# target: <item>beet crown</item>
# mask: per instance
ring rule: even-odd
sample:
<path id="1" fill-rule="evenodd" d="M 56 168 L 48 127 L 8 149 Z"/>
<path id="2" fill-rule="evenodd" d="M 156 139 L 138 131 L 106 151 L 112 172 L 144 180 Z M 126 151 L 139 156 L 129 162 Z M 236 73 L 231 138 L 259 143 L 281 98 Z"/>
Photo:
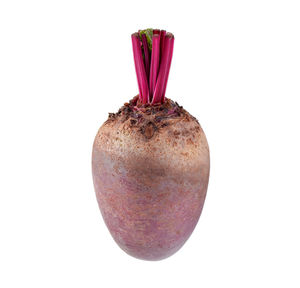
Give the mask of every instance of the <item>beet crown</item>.
<path id="1" fill-rule="evenodd" d="M 146 139 L 151 139 L 155 132 L 158 132 L 165 127 L 174 125 L 174 123 L 178 121 L 182 121 L 186 123 L 191 121 L 195 122 L 199 125 L 197 119 L 191 115 L 181 106 L 176 102 L 172 101 L 171 99 L 165 98 L 163 103 L 150 104 L 150 103 L 143 104 L 140 100 L 138 95 L 121 107 L 117 113 L 109 113 L 109 117 L 105 123 L 110 123 L 113 121 L 117 121 L 123 123 L 128 122 L 130 128 L 134 129 L 137 128 L 139 132 L 144 135 Z"/>

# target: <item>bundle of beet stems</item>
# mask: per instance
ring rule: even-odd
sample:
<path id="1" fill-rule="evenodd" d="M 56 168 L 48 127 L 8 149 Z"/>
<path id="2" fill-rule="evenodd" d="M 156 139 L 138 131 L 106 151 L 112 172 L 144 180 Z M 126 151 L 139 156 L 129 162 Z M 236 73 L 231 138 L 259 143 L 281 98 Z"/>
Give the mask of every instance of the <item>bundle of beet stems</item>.
<path id="1" fill-rule="evenodd" d="M 143 30 L 136 33 L 132 34 L 132 40 L 134 59 L 135 66 L 139 90 L 139 99 L 141 103 L 145 104 L 149 103 L 154 104 L 164 102 L 169 73 L 172 59 L 174 43 L 174 35 L 163 30 L 153 29 L 146 29 L 148 30 Z"/>

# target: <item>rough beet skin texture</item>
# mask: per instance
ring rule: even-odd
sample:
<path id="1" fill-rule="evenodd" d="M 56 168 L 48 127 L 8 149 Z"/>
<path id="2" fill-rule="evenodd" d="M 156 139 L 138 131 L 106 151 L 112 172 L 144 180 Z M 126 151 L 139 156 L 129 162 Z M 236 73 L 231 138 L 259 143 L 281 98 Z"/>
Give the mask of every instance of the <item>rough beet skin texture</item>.
<path id="1" fill-rule="evenodd" d="M 170 256 L 180 249 L 194 230 L 202 210 L 208 185 L 210 163 L 208 145 L 204 132 L 196 119 L 176 103 L 167 98 L 163 104 L 153 105 L 147 105 L 137 104 L 138 100 L 134 98 L 130 103 L 125 103 L 118 113 L 110 115 L 108 119 L 100 128 L 95 138 L 92 157 L 92 168 L 94 185 L 99 206 L 105 222 L 112 236 L 118 245 L 127 253 L 137 258 L 147 260 L 159 260 Z"/>

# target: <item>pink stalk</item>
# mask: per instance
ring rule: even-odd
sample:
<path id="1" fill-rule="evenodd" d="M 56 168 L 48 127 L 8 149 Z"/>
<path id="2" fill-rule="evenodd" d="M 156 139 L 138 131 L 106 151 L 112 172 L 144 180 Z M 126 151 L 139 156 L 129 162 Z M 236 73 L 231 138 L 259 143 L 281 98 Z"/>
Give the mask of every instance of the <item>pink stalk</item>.
<path id="1" fill-rule="evenodd" d="M 161 47 L 160 48 L 160 55 L 162 55 L 164 47 L 166 32 L 165 30 L 161 30 L 160 33 L 160 38 L 161 36 L 160 43 Z"/>
<path id="2" fill-rule="evenodd" d="M 160 35 L 158 34 L 153 34 L 152 43 L 152 49 L 151 64 L 149 81 L 150 91 L 150 96 L 152 99 L 156 83 L 157 77 L 159 69 L 160 53 Z"/>
<path id="3" fill-rule="evenodd" d="M 173 35 L 168 33 L 164 39 L 163 54 L 162 52 L 161 58 L 161 62 L 158 76 L 152 101 L 152 104 L 158 103 L 162 103 L 164 100 L 164 93 L 166 89 L 167 82 L 172 58 L 174 42 L 174 37 Z"/>
<path id="4" fill-rule="evenodd" d="M 144 54 L 145 66 L 146 73 L 147 77 L 147 79 L 149 79 L 150 67 L 150 57 L 148 45 L 147 40 L 147 38 L 145 34 L 142 34 L 142 41 Z"/>
<path id="5" fill-rule="evenodd" d="M 168 33 L 167 36 L 168 40 L 170 36 L 171 45 L 169 54 L 168 59 L 166 75 L 166 78 L 164 82 L 164 86 L 162 92 L 162 103 L 164 102 L 165 98 L 166 89 L 168 81 L 169 74 L 172 60 L 174 44 L 174 35 L 173 35 L 170 33 Z"/>
<path id="6" fill-rule="evenodd" d="M 136 73 L 138 85 L 139 91 L 139 99 L 142 103 L 142 96 L 141 83 L 140 74 L 138 72 L 139 69 L 137 63 L 137 54 L 134 43 L 135 39 L 134 41 L 134 35 L 132 35 L 132 39 L 133 51 L 134 61 Z"/>
<path id="7" fill-rule="evenodd" d="M 132 41 L 134 58 L 137 77 L 140 95 L 139 97 L 141 102 L 145 104 L 149 102 L 149 93 L 148 82 L 144 63 L 142 53 L 140 38 L 138 33 L 134 33 L 133 35 L 132 33 Z"/>

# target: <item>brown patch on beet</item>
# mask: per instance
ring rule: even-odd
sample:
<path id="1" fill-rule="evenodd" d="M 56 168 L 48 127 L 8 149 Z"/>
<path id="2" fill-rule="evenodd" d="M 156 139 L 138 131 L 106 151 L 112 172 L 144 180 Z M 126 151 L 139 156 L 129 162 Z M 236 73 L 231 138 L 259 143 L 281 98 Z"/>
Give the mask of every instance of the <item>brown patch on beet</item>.
<path id="1" fill-rule="evenodd" d="M 135 125 L 137 122 L 137 120 L 135 119 L 131 119 L 130 122 L 131 125 Z"/>
<path id="2" fill-rule="evenodd" d="M 150 122 L 147 123 L 147 124 L 142 127 L 141 128 L 141 132 L 147 139 L 151 139 L 153 137 L 154 133 L 157 129 L 157 127 L 154 123 Z"/>
<path id="3" fill-rule="evenodd" d="M 187 140 L 187 144 L 192 145 L 194 144 L 193 140 L 190 138 L 188 139 Z"/>

